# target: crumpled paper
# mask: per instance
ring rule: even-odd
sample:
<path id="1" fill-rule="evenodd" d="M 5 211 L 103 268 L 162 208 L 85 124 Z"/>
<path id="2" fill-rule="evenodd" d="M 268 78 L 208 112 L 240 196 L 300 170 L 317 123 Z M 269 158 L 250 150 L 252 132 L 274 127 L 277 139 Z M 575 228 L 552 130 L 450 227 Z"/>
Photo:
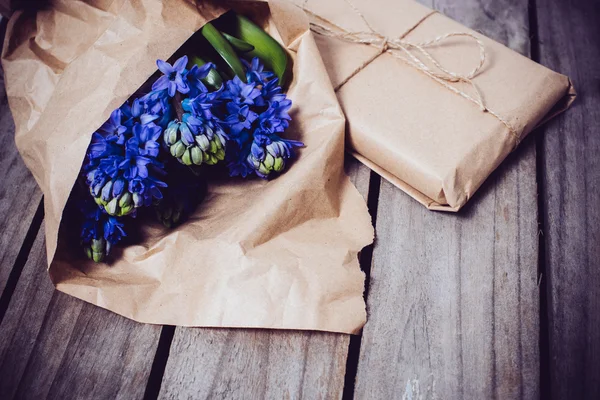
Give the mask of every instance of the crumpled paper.
<path id="1" fill-rule="evenodd" d="M 44 194 L 46 243 L 50 275 L 57 289 L 140 322 L 189 326 L 273 328 L 315 330 L 356 333 L 366 321 L 363 293 L 364 275 L 359 266 L 356 254 L 373 239 L 373 230 L 365 202 L 343 171 L 344 147 L 344 119 L 303 12 L 283 1 L 237 1 L 229 4 L 263 26 L 288 48 L 293 60 L 293 80 L 287 95 L 293 100 L 291 128 L 285 134 L 306 144 L 286 173 L 275 180 L 227 180 L 210 182 L 208 197 L 188 222 L 171 231 L 156 223 L 143 224 L 142 242 L 114 252 L 117 259 L 111 266 L 89 262 L 82 257 L 77 243 L 68 241 L 62 214 L 81 167 L 92 134 L 156 69 L 156 59 L 168 59 L 200 26 L 226 12 L 224 4 L 181 0 L 99 0 L 89 1 L 57 0 L 37 13 L 16 11 L 10 19 L 2 55 L 9 102 L 15 120 L 17 147 Z"/>
<path id="2" fill-rule="evenodd" d="M 359 160 L 431 210 L 458 211 L 505 158 L 533 129 L 569 107 L 575 97 L 575 92 L 569 79 L 446 17 L 410 0 L 293 0 L 314 15 L 311 20 L 314 24 L 348 33 L 369 32 L 367 24 L 361 19 L 360 13 L 375 31 L 390 39 L 401 38 L 410 43 L 422 43 L 450 33 L 468 32 L 484 43 L 486 55 L 485 62 L 473 81 L 481 93 L 485 106 L 506 121 L 514 133 L 490 112 L 484 112 L 475 104 L 444 86 L 413 66 L 386 53 L 379 56 L 338 88 L 358 68 L 380 52 L 377 47 L 354 43 L 316 34 L 317 43 L 348 123 L 347 142 L 349 149 Z M 478 45 L 467 37 L 452 37 L 424 49 L 443 67 L 458 74 L 466 75 L 480 62 Z M 419 50 L 412 47 L 411 52 L 434 72 L 442 72 Z M 475 90 L 466 83 L 447 83 L 453 87 L 476 99 Z M 406 53 L 398 52 L 404 59 L 411 59 Z"/>

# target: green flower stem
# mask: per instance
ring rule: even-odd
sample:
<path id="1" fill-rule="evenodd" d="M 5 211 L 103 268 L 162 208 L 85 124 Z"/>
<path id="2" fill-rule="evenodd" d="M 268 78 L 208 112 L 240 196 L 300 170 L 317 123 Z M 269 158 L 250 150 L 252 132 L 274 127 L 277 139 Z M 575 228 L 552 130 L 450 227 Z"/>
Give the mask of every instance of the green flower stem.
<path id="1" fill-rule="evenodd" d="M 181 93 L 177 92 L 176 92 L 175 96 L 171 99 L 171 103 L 175 110 L 177 117 L 178 121 L 182 121 L 184 111 L 182 107 L 182 103 L 183 99 Z"/>

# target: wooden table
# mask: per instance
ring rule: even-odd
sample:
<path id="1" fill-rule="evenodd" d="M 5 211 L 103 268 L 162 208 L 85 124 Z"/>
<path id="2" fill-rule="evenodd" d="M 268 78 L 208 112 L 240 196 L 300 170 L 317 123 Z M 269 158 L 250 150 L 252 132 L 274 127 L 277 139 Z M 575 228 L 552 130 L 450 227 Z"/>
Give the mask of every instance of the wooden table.
<path id="1" fill-rule="evenodd" d="M 571 76 L 580 95 L 573 108 L 526 139 L 459 214 L 432 213 L 351 159 L 347 170 L 367 201 L 378 233 L 375 245 L 363 251 L 360 262 L 367 275 L 368 321 L 360 337 L 323 333 L 224 329 L 199 329 L 139 324 L 56 291 L 47 276 L 44 244 L 42 195 L 14 148 L 14 127 L 4 92 L 0 99 L 0 398 L 59 399 L 213 398 L 250 399 L 270 398 L 479 399 L 600 399 L 600 4 L 598 0 L 421 0 L 431 6 L 555 70 Z"/>

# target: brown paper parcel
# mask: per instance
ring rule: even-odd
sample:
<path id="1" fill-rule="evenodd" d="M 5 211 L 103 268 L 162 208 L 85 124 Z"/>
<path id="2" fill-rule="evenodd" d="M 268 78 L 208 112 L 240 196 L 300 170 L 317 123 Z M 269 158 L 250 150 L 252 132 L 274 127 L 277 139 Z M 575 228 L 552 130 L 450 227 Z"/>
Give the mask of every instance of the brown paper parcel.
<path id="1" fill-rule="evenodd" d="M 426 7 L 409 0 L 344 0 L 316 1 L 295 0 L 296 4 L 308 11 L 315 31 L 323 33 L 316 35 L 317 43 L 348 123 L 347 142 L 350 151 L 362 162 L 430 209 L 456 212 L 462 207 L 492 172 L 531 130 L 568 107 L 576 95 L 568 78 L 552 71 Z M 467 82 L 452 82 L 431 77 L 436 74 L 452 77 L 436 67 L 428 55 L 450 73 L 465 76 L 480 63 L 480 55 L 476 39 L 480 41 L 485 51 L 485 61 L 472 80 L 477 90 Z M 459 91 L 475 100 L 479 91 L 485 111 L 478 104 L 457 93 Z M 395 38 L 412 54 L 390 47 Z M 415 56 L 430 72 L 428 76 L 410 56 Z M 343 40 L 327 35 L 324 28 L 337 35 L 350 34 Z M 436 42 L 423 47 L 427 54 L 410 44 L 422 44 L 430 41 Z M 373 42 L 369 44 L 352 43 L 358 37 Z M 466 33 L 473 36 L 442 37 L 453 33 Z M 389 47 L 383 48 L 388 38 Z"/>
<path id="2" fill-rule="evenodd" d="M 10 20 L 2 57 L 10 106 L 16 123 L 16 140 L 19 151 L 44 193 L 46 244 L 50 276 L 57 289 L 140 322 L 189 326 L 279 328 L 357 333 L 366 320 L 363 292 L 364 277 L 357 260 L 357 253 L 373 240 L 373 230 L 365 202 L 343 171 L 345 122 L 303 11 L 283 1 L 239 1 L 230 4 L 262 24 L 287 47 L 294 61 L 292 85 L 287 93 L 293 102 L 292 125 L 286 135 L 306 143 L 297 160 L 282 177 L 272 180 L 228 180 L 210 183 L 208 197 L 189 221 L 175 230 L 166 230 L 156 223 L 145 224 L 142 243 L 124 248 L 111 266 L 90 263 L 80 257 L 78 246 L 65 240 L 63 210 L 79 172 L 91 135 L 156 69 L 156 59 L 168 59 L 196 30 L 225 11 L 225 7 L 179 0 L 101 1 L 83 2 L 67 0 L 55 1 L 52 8 L 32 15 L 16 11 Z"/>

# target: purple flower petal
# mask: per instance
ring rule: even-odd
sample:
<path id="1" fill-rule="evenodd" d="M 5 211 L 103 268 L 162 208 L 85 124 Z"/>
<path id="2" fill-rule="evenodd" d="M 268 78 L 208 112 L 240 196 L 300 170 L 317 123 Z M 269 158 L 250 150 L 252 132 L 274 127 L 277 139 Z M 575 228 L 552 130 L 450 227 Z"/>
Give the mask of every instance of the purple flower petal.
<path id="1" fill-rule="evenodd" d="M 258 118 L 258 114 L 254 112 L 249 110 L 246 116 L 246 119 L 250 124 Z"/>
<path id="2" fill-rule="evenodd" d="M 146 165 L 146 164 L 141 163 L 143 164 L 138 163 L 137 166 L 137 175 L 142 178 L 147 178 L 148 176 L 148 169 Z"/>
<path id="3" fill-rule="evenodd" d="M 164 90 L 168 88 L 170 82 L 169 78 L 165 75 L 163 75 L 153 84 L 152 89 L 157 91 L 160 90 Z"/>
<path id="4" fill-rule="evenodd" d="M 124 174 L 126 178 L 131 179 L 137 176 L 138 174 L 138 169 L 136 165 L 131 165 L 125 172 L 125 174 Z"/>
<path id="5" fill-rule="evenodd" d="M 208 74 L 215 66 L 212 62 L 210 62 L 203 65 L 203 66 L 198 69 L 197 76 L 200 79 L 206 78 L 206 77 Z"/>
<path id="6" fill-rule="evenodd" d="M 190 90 L 188 85 L 184 81 L 181 75 L 180 74 L 176 74 L 178 75 L 175 78 L 175 83 L 177 87 L 177 89 L 180 93 L 185 94 L 189 92 Z"/>
<path id="7" fill-rule="evenodd" d="M 139 116 L 142 114 L 143 108 L 141 103 L 139 99 L 135 99 L 131 107 L 131 112 L 132 116 Z"/>
<path id="8" fill-rule="evenodd" d="M 185 122 L 193 129 L 197 130 L 197 128 L 201 126 L 203 123 L 203 121 L 195 116 L 191 115 L 188 115 L 186 119 L 185 117 Z"/>
<path id="9" fill-rule="evenodd" d="M 168 75 L 175 71 L 175 69 L 168 63 L 162 60 L 157 60 L 157 66 L 158 68 L 163 74 Z"/>
<path id="10" fill-rule="evenodd" d="M 159 116 L 155 114 L 142 114 L 140 117 L 140 122 L 144 125 L 148 124 L 154 121 L 159 118 Z"/>
<path id="11" fill-rule="evenodd" d="M 182 73 L 187 65 L 188 61 L 188 57 L 185 55 L 180 58 L 174 63 L 172 68 L 176 71 L 180 73 Z"/>
<path id="12" fill-rule="evenodd" d="M 153 141 L 150 141 L 145 144 L 145 151 L 146 155 L 154 157 L 157 157 L 159 152 L 159 146 L 157 142 Z"/>
<path id="13" fill-rule="evenodd" d="M 125 182 L 121 179 L 118 179 L 114 181 L 114 182 L 112 190 L 113 197 L 116 197 L 122 194 L 123 190 L 125 186 Z"/>
<path id="14" fill-rule="evenodd" d="M 251 151 L 252 155 L 254 158 L 262 161 L 264 159 L 265 155 L 264 149 L 260 146 L 255 143 L 253 143 L 251 147 Z"/>
<path id="15" fill-rule="evenodd" d="M 116 126 L 120 125 L 121 121 L 122 113 L 120 109 L 115 109 L 111 114 L 110 119 L 113 125 Z"/>
<path id="16" fill-rule="evenodd" d="M 156 141 L 160 136 L 162 134 L 162 130 L 160 126 L 154 125 L 148 125 L 148 140 Z"/>
<path id="17" fill-rule="evenodd" d="M 183 142 L 184 140 L 184 144 L 188 145 L 188 146 L 192 145 L 195 141 L 194 137 L 187 124 L 182 122 L 180 126 L 180 130 L 182 137 Z"/>
<path id="18" fill-rule="evenodd" d="M 169 81 L 168 84 L 168 93 L 170 97 L 173 97 L 175 94 L 177 90 L 177 87 L 175 82 L 173 81 Z"/>

